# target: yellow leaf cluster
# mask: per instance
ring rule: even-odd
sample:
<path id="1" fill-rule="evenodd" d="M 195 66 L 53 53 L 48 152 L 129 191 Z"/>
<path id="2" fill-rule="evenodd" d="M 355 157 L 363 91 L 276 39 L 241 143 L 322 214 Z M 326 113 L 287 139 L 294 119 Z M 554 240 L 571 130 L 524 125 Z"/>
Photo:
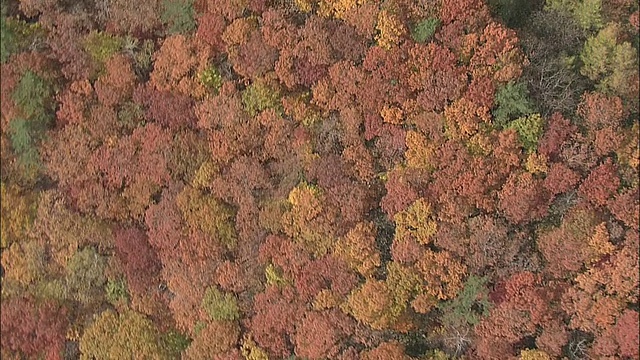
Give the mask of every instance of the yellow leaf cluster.
<path id="1" fill-rule="evenodd" d="M 206 189 L 210 187 L 211 182 L 216 174 L 218 173 L 218 170 L 214 163 L 210 161 L 205 161 L 196 172 L 192 181 L 192 185 L 197 189 Z"/>
<path id="2" fill-rule="evenodd" d="M 382 265 L 379 252 L 375 248 L 375 228 L 372 223 L 358 223 L 355 227 L 348 232 L 345 236 L 336 243 L 334 254 L 345 261 L 351 268 L 357 271 L 365 277 L 370 277 L 378 266 Z"/>
<path id="3" fill-rule="evenodd" d="M 522 350 L 520 355 L 520 359 L 523 360 L 551 360 L 552 358 L 545 352 L 541 350 L 528 349 L 526 350 Z"/>
<path id="4" fill-rule="evenodd" d="M 234 216 L 233 211 L 228 206 L 211 195 L 205 194 L 192 187 L 188 186 L 176 197 L 176 202 L 182 213 L 183 218 L 192 230 L 199 230 L 215 239 L 219 239 L 225 246 L 234 247 L 236 240 L 236 236 L 233 224 Z"/>
<path id="5" fill-rule="evenodd" d="M 414 238 L 421 244 L 426 245 L 430 243 L 437 230 L 437 223 L 432 218 L 432 213 L 430 204 L 423 198 L 420 198 L 413 203 L 409 208 L 396 214 L 394 218 L 396 224 L 395 239 L 401 239 L 410 236 Z"/>
<path id="6" fill-rule="evenodd" d="M 12 242 L 25 239 L 33 223 L 35 216 L 35 212 L 37 207 L 35 201 L 34 196 L 24 195 L 15 187 L 7 186 L 2 182 L 0 185 L 0 207 L 0 246 L 4 248 L 8 247 Z"/>
<path id="7" fill-rule="evenodd" d="M 445 126 L 446 134 L 450 139 L 467 141 L 481 129 L 481 124 L 489 124 L 491 121 L 491 115 L 489 109 L 484 106 L 479 106 L 466 98 L 463 97 L 445 108 L 444 114 L 445 116 Z"/>
<path id="8" fill-rule="evenodd" d="M 406 143 L 407 149 L 405 153 L 406 165 L 411 168 L 419 169 L 432 170 L 434 166 L 430 165 L 433 160 L 435 151 L 433 145 L 430 145 L 425 135 L 417 131 L 408 131 L 406 135 Z"/>
<path id="9" fill-rule="evenodd" d="M 384 122 L 396 125 L 401 125 L 403 122 L 403 112 L 400 108 L 393 106 L 384 106 L 380 113 L 381 117 L 382 117 Z"/>
<path id="10" fill-rule="evenodd" d="M 609 234 L 606 227 L 606 223 L 604 222 L 596 226 L 594 235 L 591 238 L 589 242 L 589 247 L 592 253 L 590 261 L 592 264 L 598 261 L 601 257 L 614 253 L 615 247 L 609 240 Z"/>
<path id="11" fill-rule="evenodd" d="M 321 190 L 316 187 L 303 182 L 291 191 L 288 198 L 291 208 L 282 215 L 281 221 L 284 232 L 305 249 L 316 256 L 324 256 L 332 247 L 336 239 L 334 238 L 332 224 L 322 215 L 325 211 Z"/>
<path id="12" fill-rule="evenodd" d="M 313 301 L 313 309 L 317 311 L 321 311 L 323 310 L 337 307 L 340 304 L 341 300 L 334 292 L 329 289 L 322 289 L 316 296 Z"/>
<path id="13" fill-rule="evenodd" d="M 547 159 L 545 155 L 542 155 L 532 151 L 529 155 L 525 164 L 525 169 L 532 174 L 537 174 L 546 173 L 548 170 Z"/>
<path id="14" fill-rule="evenodd" d="M 339 19 L 344 19 L 345 14 L 352 9 L 359 5 L 364 4 L 367 0 L 321 0 L 317 3 L 318 5 L 318 14 L 322 16 L 328 17 L 332 16 Z M 307 12 L 311 11 L 311 2 L 308 0 L 295 0 L 297 5 L 299 6 L 302 11 Z"/>
<path id="15" fill-rule="evenodd" d="M 270 360 L 266 352 L 260 348 L 258 346 L 252 339 L 250 334 L 245 334 L 244 338 L 243 336 L 241 351 L 246 360 Z"/>
<path id="16" fill-rule="evenodd" d="M 376 37 L 379 46 L 385 50 L 389 50 L 400 42 L 401 37 L 405 35 L 406 31 L 403 24 L 397 16 L 386 10 L 379 11 L 376 27 L 379 33 Z"/>

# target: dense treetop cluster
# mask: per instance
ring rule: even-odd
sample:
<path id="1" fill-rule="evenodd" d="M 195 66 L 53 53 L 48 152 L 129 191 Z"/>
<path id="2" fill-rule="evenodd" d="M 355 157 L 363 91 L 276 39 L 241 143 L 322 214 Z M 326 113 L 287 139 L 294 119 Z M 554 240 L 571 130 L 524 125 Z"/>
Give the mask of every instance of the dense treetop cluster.
<path id="1" fill-rule="evenodd" d="M 639 295 L 639 16 L 637 0 L 255 0 L 2 0 L 0 169 L 1 191 L 1 359 L 202 359 L 229 360 L 592 359 L 638 359 Z"/>

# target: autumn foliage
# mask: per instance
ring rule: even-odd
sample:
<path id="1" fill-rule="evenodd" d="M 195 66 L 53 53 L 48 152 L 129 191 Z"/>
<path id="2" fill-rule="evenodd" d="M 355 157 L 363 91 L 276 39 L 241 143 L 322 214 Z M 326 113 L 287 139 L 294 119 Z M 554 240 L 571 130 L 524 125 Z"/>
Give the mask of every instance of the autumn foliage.
<path id="1" fill-rule="evenodd" d="M 14 359 L 338 359 L 638 359 L 639 148 L 638 4 L 625 0 L 553 0 L 541 1 L 471 0 L 218 0 L 72 1 L 24 0 L 2 2 L 0 69 L 0 197 L 1 358 Z"/>

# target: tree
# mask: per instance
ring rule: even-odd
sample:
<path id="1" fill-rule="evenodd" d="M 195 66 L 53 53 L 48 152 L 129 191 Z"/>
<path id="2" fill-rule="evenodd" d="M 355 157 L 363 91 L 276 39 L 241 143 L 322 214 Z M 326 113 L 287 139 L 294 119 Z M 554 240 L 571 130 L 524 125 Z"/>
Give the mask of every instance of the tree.
<path id="1" fill-rule="evenodd" d="M 317 359 L 334 358 L 340 351 L 353 328 L 353 322 L 348 316 L 336 309 L 323 312 L 310 311 L 305 314 L 298 326 L 293 340 L 295 344 L 295 355 L 308 359 Z"/>
<path id="2" fill-rule="evenodd" d="M 392 327 L 406 308 L 406 302 L 402 302 L 395 298 L 393 293 L 389 285 L 383 281 L 372 279 L 367 279 L 361 286 L 350 294 L 344 306 L 344 310 L 353 316 L 356 320 L 367 325 L 376 330 L 388 329 Z"/>
<path id="3" fill-rule="evenodd" d="M 621 96 L 632 109 L 637 109 L 638 86 L 639 78 L 635 71 L 638 64 L 638 56 L 629 42 L 618 42 L 619 35 L 621 30 L 618 24 L 610 24 L 595 35 L 587 39 L 580 57 L 584 65 L 581 69 L 581 73 L 596 83 L 598 89 L 608 94 Z"/>
<path id="4" fill-rule="evenodd" d="M 197 359 L 208 358 L 217 360 L 228 359 L 239 359 L 241 358 L 235 349 L 239 340 L 240 334 L 240 329 L 237 323 L 230 321 L 214 321 L 207 324 L 195 337 L 189 346 L 182 355 L 187 359 Z"/>
<path id="5" fill-rule="evenodd" d="M 16 283 L 22 287 L 26 287 L 30 285 L 37 284 L 45 278 L 47 268 L 46 251 L 44 244 L 39 241 L 30 239 L 23 239 L 22 241 L 14 242 L 8 249 L 4 249 L 2 253 L 2 266 L 6 272 L 5 276 L 7 281 Z"/>
<path id="6" fill-rule="evenodd" d="M 395 14 L 383 9 L 378 13 L 378 17 L 376 27 L 379 33 L 376 37 L 379 46 L 384 49 L 389 50 L 400 42 L 401 38 L 405 35 L 406 31 L 402 23 Z"/>
<path id="7" fill-rule="evenodd" d="M 394 241 L 406 241 L 407 236 L 412 238 L 422 245 L 429 245 L 433 240 L 432 238 L 435 234 L 437 230 L 437 224 L 433 217 L 433 212 L 429 203 L 423 198 L 419 198 L 406 209 L 398 213 L 394 216 L 395 224 L 395 232 Z"/>
<path id="8" fill-rule="evenodd" d="M 449 50 L 432 42 L 426 45 L 420 44 L 416 44 L 409 50 L 410 62 L 410 66 L 417 70 L 410 72 L 408 80 L 408 84 L 411 90 L 417 92 L 417 102 L 424 110 L 429 111 L 433 110 L 440 111 L 444 108 L 448 101 L 452 101 L 458 99 L 464 89 L 466 82 L 466 76 L 462 68 L 457 68 L 455 55 Z"/>
<path id="9" fill-rule="evenodd" d="M 280 93 L 277 88 L 270 85 L 266 79 L 258 79 L 251 84 L 242 94 L 242 101 L 245 109 L 252 118 L 260 112 L 267 109 L 273 109 L 277 112 L 281 112 L 281 106 Z"/>
<path id="10" fill-rule="evenodd" d="M 438 304 L 438 308 L 442 311 L 441 322 L 446 326 L 451 326 L 455 327 L 467 324 L 473 326 L 479 323 L 482 318 L 488 316 L 492 305 L 489 301 L 488 296 L 489 292 L 486 286 L 487 278 L 481 278 L 471 274 L 465 282 L 464 287 L 456 297 L 448 301 Z"/>
<path id="11" fill-rule="evenodd" d="M 304 306 L 296 299 L 294 290 L 290 287 L 279 288 L 274 286 L 269 286 L 261 293 L 256 295 L 254 302 L 254 308 L 255 314 L 250 321 L 250 328 L 254 338 L 258 345 L 275 356 L 280 357 L 285 357 L 291 354 L 292 350 L 291 346 L 293 337 L 295 333 L 295 325 L 304 313 Z"/>
<path id="12" fill-rule="evenodd" d="M 153 248 L 150 245 L 146 234 L 142 231 L 136 228 L 118 229 L 115 233 L 115 246 L 116 254 L 122 265 L 127 281 L 128 287 L 134 296 L 142 296 L 150 288 L 156 287 L 159 283 L 159 277 L 160 265 Z"/>
<path id="13" fill-rule="evenodd" d="M 580 176 L 575 172 L 562 163 L 553 163 L 547 172 L 543 185 L 545 189 L 549 191 L 552 197 L 554 197 L 559 194 L 572 190 L 577 185 L 580 180 Z"/>
<path id="14" fill-rule="evenodd" d="M 202 302 L 202 307 L 213 322 L 214 321 L 233 321 L 239 319 L 240 315 L 238 306 L 235 297 L 229 293 L 223 293 L 215 287 L 209 287 L 205 292 Z"/>
<path id="15" fill-rule="evenodd" d="M 338 240 L 334 248 L 334 255 L 342 259 L 353 269 L 365 277 L 370 277 L 377 267 L 381 265 L 381 261 L 379 252 L 376 248 L 375 244 L 375 240 L 377 233 L 373 223 L 369 222 L 360 222 L 345 235 L 345 236 Z"/>
<path id="16" fill-rule="evenodd" d="M 439 300 L 445 300 L 454 298 L 463 287 L 463 279 L 466 274 L 466 266 L 456 259 L 447 251 L 435 252 L 427 249 L 418 261 L 416 266 L 422 277 L 424 282 L 424 289 L 425 293 Z"/>
<path id="17" fill-rule="evenodd" d="M 480 132 L 484 125 L 490 123 L 491 119 L 489 113 L 489 109 L 485 107 L 480 107 L 466 98 L 461 98 L 445 108 L 445 129 L 447 137 L 451 139 L 458 140 L 466 142 L 470 141 L 472 137 Z"/>
<path id="18" fill-rule="evenodd" d="M 295 286 L 300 298 L 305 301 L 313 299 L 318 300 L 318 297 L 329 295 L 338 300 L 344 300 L 351 290 L 357 286 L 358 282 L 357 278 L 354 273 L 350 270 L 345 262 L 330 255 L 313 260 L 298 273 L 294 274 Z"/>
<path id="19" fill-rule="evenodd" d="M 128 1 L 120 0 L 114 0 L 110 9 L 109 26 L 115 31 L 121 33 L 136 33 L 149 34 L 161 26 L 162 4 L 160 0 L 152 0 L 143 4 L 134 4 Z"/>
<path id="20" fill-rule="evenodd" d="M 507 124 L 509 121 L 521 116 L 527 116 L 534 113 L 533 105 L 528 96 L 527 84 L 523 82 L 510 82 L 498 88 L 495 97 L 496 106 L 492 113 L 497 124 Z"/>
<path id="21" fill-rule="evenodd" d="M 327 253 L 331 248 L 336 240 L 335 229 L 332 225 L 334 224 L 330 210 L 325 205 L 325 196 L 322 190 L 316 186 L 310 185 L 306 183 L 301 183 L 297 187 L 293 188 L 289 194 L 288 200 L 291 207 L 289 211 L 285 212 L 282 216 L 281 222 L 285 233 L 301 245 L 303 249 L 314 256 L 319 257 Z"/>
<path id="22" fill-rule="evenodd" d="M 518 46 L 518 39 L 514 30 L 509 29 L 497 22 L 492 21 L 487 24 L 474 47 L 470 62 L 470 70 L 474 77 L 490 76 L 496 81 L 500 83 L 505 83 L 517 79 L 522 73 L 522 69 L 527 63 L 526 59 L 522 51 Z"/>
<path id="23" fill-rule="evenodd" d="M 392 169 L 387 175 L 387 179 L 385 186 L 387 192 L 380 202 L 380 206 L 390 219 L 392 219 L 399 212 L 407 208 L 412 203 L 418 199 L 418 194 L 401 169 Z"/>
<path id="24" fill-rule="evenodd" d="M 106 281 L 104 273 L 107 264 L 104 256 L 99 255 L 93 247 L 89 246 L 77 251 L 68 261 L 66 265 L 66 288 L 69 296 L 75 300 L 79 301 L 84 304 L 97 303 L 101 301 L 102 295 Z"/>
<path id="25" fill-rule="evenodd" d="M 188 96 L 174 93 L 164 90 L 158 90 L 148 86 L 138 86 L 133 94 L 133 100 L 140 104 L 145 111 L 146 118 L 172 129 L 178 129 L 186 127 L 195 127 L 196 119 L 191 100 Z"/>
<path id="26" fill-rule="evenodd" d="M 196 27 L 195 13 L 193 5 L 193 0 L 164 0 L 162 3 L 163 11 L 160 18 L 167 28 L 169 34 L 186 34 L 194 30 Z"/>
<path id="27" fill-rule="evenodd" d="M 9 130 L 12 148 L 18 158 L 24 179 L 33 183 L 39 176 L 41 161 L 38 146 L 43 139 L 48 128 L 51 124 L 53 103 L 52 98 L 52 90 L 50 84 L 37 74 L 27 69 L 17 83 L 11 98 L 19 110 L 19 116 L 11 120 L 9 124 Z"/>
<path id="28" fill-rule="evenodd" d="M 528 172 L 522 172 L 518 173 L 512 173 L 500 192 L 498 196 L 500 200 L 499 205 L 502 210 L 509 221 L 516 224 L 538 220 L 547 215 L 550 197 L 543 189 L 543 181 L 539 179 L 534 178 L 532 174 Z"/>
<path id="29" fill-rule="evenodd" d="M 231 23 L 225 30 L 222 37 L 226 45 L 226 50 L 229 55 L 229 59 L 236 72 L 248 79 L 255 79 L 273 70 L 277 58 L 277 50 L 269 45 L 264 39 L 256 21 L 246 18 L 238 18 Z"/>
<path id="30" fill-rule="evenodd" d="M 36 203 L 38 199 L 37 194 L 27 192 L 14 185 L 8 185 L 3 182 L 0 183 L 2 200 L 0 217 L 1 235 L 0 247 L 4 249 L 8 247 L 14 242 L 26 237 L 33 225 L 36 214 L 37 207 Z"/>
<path id="31" fill-rule="evenodd" d="M 80 359 L 87 359 L 97 358 L 106 359 L 114 359 L 138 357 L 143 357 L 151 359 L 167 359 L 168 355 L 162 345 L 159 332 L 152 322 L 142 315 L 131 310 L 118 314 L 110 310 L 106 310 L 96 316 L 90 326 L 86 328 L 80 339 Z"/>
<path id="32" fill-rule="evenodd" d="M 107 192 L 120 194 L 125 203 L 127 214 L 109 214 L 108 217 L 129 217 L 140 218 L 151 201 L 154 194 L 169 181 L 169 174 L 166 167 L 166 158 L 167 148 L 170 144 L 170 134 L 155 124 L 149 124 L 143 127 L 135 129 L 131 135 L 119 139 L 115 144 L 107 142 L 100 147 L 93 156 L 91 167 L 101 172 L 105 187 Z M 101 199 L 86 199 L 97 205 L 101 204 Z"/>
<path id="33" fill-rule="evenodd" d="M 546 269 L 552 276 L 562 278 L 567 276 L 567 272 L 572 273 L 576 273 L 580 271 L 589 258 L 588 242 L 597 224 L 597 219 L 593 213 L 587 209 L 579 209 L 575 208 L 565 215 L 563 221 L 559 228 L 555 228 L 539 234 L 537 240 L 538 247 L 548 262 Z"/>
<path id="34" fill-rule="evenodd" d="M 365 351 L 360 354 L 362 360 L 381 360 L 385 359 L 392 360 L 407 360 L 411 358 L 405 354 L 406 350 L 404 346 L 397 342 L 384 342 L 379 345 L 373 349 Z"/>
<path id="35" fill-rule="evenodd" d="M 12 357 L 19 358 L 43 358 L 59 360 L 63 359 L 63 354 L 66 340 L 65 335 L 69 322 L 68 311 L 53 301 L 37 302 L 30 298 L 11 297 L 13 298 L 3 299 L 1 318 L 2 325 L 1 332 L 2 353 L 4 357 L 7 351 Z"/>
<path id="36" fill-rule="evenodd" d="M 638 312 L 631 310 L 625 310 L 620 317 L 618 317 L 615 328 L 616 343 L 618 343 L 620 355 L 623 356 L 632 358 L 638 356 L 639 342 L 637 332 L 634 330 L 638 328 Z"/>
<path id="37" fill-rule="evenodd" d="M 29 49 L 30 45 L 37 42 L 42 41 L 46 34 L 45 34 L 41 25 L 37 23 L 31 24 L 12 16 L 7 13 L 7 5 L 2 5 L 1 25 L 0 25 L 3 41 L 0 47 L 0 62 L 3 64 L 7 62 L 12 54 L 16 54 Z"/>
<path id="38" fill-rule="evenodd" d="M 596 206 L 604 206 L 611 197 L 616 193 L 620 183 L 619 177 L 617 175 L 617 168 L 611 161 L 611 159 L 607 159 L 604 163 L 600 165 L 591 171 L 586 179 L 581 184 L 578 191 L 581 196 L 587 199 Z"/>
<path id="39" fill-rule="evenodd" d="M 599 92 L 585 93 L 582 97 L 582 102 L 580 103 L 576 112 L 584 119 L 589 130 L 594 131 L 609 127 L 616 128 L 621 125 L 626 116 L 624 106 L 619 96 L 608 96 Z"/>
<path id="40" fill-rule="evenodd" d="M 208 65 L 211 49 L 202 42 L 200 42 L 193 38 L 182 35 L 173 35 L 164 39 L 161 47 L 154 55 L 154 59 L 153 70 L 150 75 L 150 83 L 160 90 L 173 91 L 189 96 L 200 98 L 207 92 L 197 77 L 197 73 L 205 69 Z"/>
<path id="41" fill-rule="evenodd" d="M 419 43 L 424 43 L 428 40 L 433 37 L 438 27 L 440 26 L 441 22 L 438 18 L 426 18 L 419 22 L 414 25 L 411 34 L 413 40 Z"/>
<path id="42" fill-rule="evenodd" d="M 640 227 L 640 222 L 638 214 L 640 213 L 640 204 L 636 201 L 638 198 L 638 187 L 634 187 L 616 195 L 615 198 L 608 201 L 608 208 L 615 217 L 631 228 L 636 229 Z"/>
<path id="43" fill-rule="evenodd" d="M 514 129 L 518 133 L 521 144 L 528 152 L 534 151 L 538 145 L 539 140 L 543 133 L 545 120 L 538 114 L 532 114 L 525 117 L 521 117 L 509 123 L 506 128 Z"/>
<path id="44" fill-rule="evenodd" d="M 105 73 L 99 77 L 94 86 L 98 101 L 107 106 L 114 106 L 119 104 L 125 100 L 130 98 L 133 92 L 136 79 L 131 60 L 122 55 L 118 54 L 105 60 Z"/>

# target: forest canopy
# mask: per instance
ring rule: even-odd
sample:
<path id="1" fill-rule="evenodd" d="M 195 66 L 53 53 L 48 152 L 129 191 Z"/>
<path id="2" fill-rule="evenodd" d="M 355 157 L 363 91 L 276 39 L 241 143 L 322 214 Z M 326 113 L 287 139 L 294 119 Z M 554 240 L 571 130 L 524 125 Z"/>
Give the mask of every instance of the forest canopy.
<path id="1" fill-rule="evenodd" d="M 387 360 L 404 359 L 635 359 L 639 357 L 640 138 L 639 7 L 636 0 L 160 0 L 126 1 L 1 0 L 0 85 L 1 359 L 287 359 Z"/>

